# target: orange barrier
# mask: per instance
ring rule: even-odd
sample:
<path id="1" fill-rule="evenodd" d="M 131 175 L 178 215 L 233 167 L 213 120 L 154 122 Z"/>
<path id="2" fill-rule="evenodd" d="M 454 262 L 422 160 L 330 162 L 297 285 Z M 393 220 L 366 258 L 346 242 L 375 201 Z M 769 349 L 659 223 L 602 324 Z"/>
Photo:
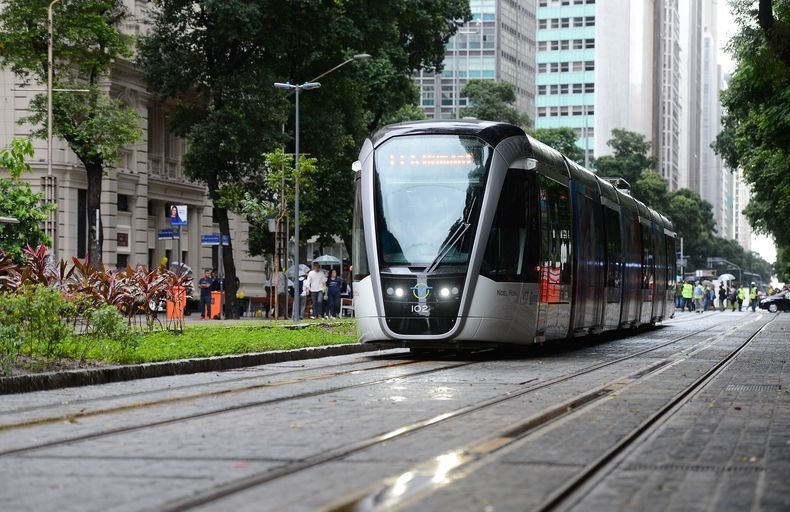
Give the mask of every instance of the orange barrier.
<path id="1" fill-rule="evenodd" d="M 216 291 L 211 291 L 211 302 L 209 310 L 210 312 L 210 319 L 221 319 L 222 310 L 222 306 L 224 301 L 224 292 Z"/>
<path id="2" fill-rule="evenodd" d="M 170 297 L 166 302 L 166 313 L 167 319 L 183 319 L 184 310 L 186 305 L 186 289 L 183 287 L 175 287 L 171 290 Z"/>

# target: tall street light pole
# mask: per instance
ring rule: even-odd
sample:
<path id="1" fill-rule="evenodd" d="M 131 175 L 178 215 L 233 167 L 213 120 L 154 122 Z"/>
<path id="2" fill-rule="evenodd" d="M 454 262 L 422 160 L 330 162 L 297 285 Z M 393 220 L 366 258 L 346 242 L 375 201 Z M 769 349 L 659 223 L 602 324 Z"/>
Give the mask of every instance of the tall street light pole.
<path id="1" fill-rule="evenodd" d="M 52 149 L 53 127 L 52 99 L 53 87 L 53 6 L 61 0 L 54 0 L 49 4 L 48 11 L 48 51 L 47 62 L 48 66 L 47 97 L 48 123 L 47 122 L 48 145 L 48 150 L 47 173 L 48 177 L 52 175 L 52 157 L 53 153 Z"/>
<path id="2" fill-rule="evenodd" d="M 357 54 L 326 71 L 318 75 L 309 81 L 300 85 L 296 85 L 289 83 L 275 83 L 274 87 L 287 90 L 288 94 L 295 93 L 295 172 L 294 235 L 294 283 L 297 283 L 299 276 L 299 178 L 299 96 L 300 90 L 307 90 L 319 88 L 321 86 L 318 80 L 338 69 L 354 61 L 370 59 L 372 55 L 365 53 Z M 300 320 L 301 311 L 300 304 L 301 297 L 298 292 L 298 287 L 295 286 L 292 318 L 295 322 Z"/>
<path id="3" fill-rule="evenodd" d="M 294 215 L 294 254 L 295 276 L 295 284 L 298 279 L 299 251 L 299 231 L 300 221 L 299 216 L 300 212 L 299 205 L 299 130 L 299 98 L 301 90 L 310 90 L 320 88 L 321 84 L 317 82 L 308 82 L 298 85 L 277 82 L 273 85 L 277 88 L 295 92 L 295 181 L 294 194 L 295 192 Z M 293 307 L 293 317 L 294 321 L 298 321 L 298 316 L 300 311 L 300 295 L 295 287 Z"/>
<path id="4" fill-rule="evenodd" d="M 48 16 L 47 20 L 48 24 L 47 83 L 47 155 L 47 176 L 45 179 L 45 201 L 49 204 L 55 203 L 55 188 L 53 184 L 52 168 L 53 152 L 53 108 L 52 104 L 53 84 L 53 7 L 61 0 L 52 0 L 48 7 Z M 46 233 L 50 236 L 53 249 L 56 243 L 56 238 L 55 225 L 56 219 L 54 211 L 49 211 L 47 216 Z"/>

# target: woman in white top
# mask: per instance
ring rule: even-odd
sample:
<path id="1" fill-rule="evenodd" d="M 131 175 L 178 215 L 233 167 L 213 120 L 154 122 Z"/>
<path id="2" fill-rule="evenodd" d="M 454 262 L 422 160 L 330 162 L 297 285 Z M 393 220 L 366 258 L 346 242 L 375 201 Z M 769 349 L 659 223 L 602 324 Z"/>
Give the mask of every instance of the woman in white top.
<path id="1" fill-rule="evenodd" d="M 311 318 L 322 318 L 322 312 L 324 283 L 326 282 L 326 277 L 323 272 L 322 272 L 318 263 L 314 263 L 313 268 L 308 274 L 304 284 L 307 288 L 309 294 L 310 293 L 312 305 L 312 313 Z"/>

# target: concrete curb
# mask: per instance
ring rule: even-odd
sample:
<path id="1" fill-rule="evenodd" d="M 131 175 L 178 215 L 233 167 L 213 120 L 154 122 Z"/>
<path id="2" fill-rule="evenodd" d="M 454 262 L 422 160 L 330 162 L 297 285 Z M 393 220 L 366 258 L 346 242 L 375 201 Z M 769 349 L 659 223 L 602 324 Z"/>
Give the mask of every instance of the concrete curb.
<path id="1" fill-rule="evenodd" d="M 126 381 L 130 380 L 206 372 L 220 371 L 260 365 L 299 360 L 311 359 L 368 352 L 391 348 L 376 344 L 343 344 L 309 348 L 191 359 L 80 370 L 73 370 L 16 376 L 0 378 L 0 394 L 11 394 Z"/>

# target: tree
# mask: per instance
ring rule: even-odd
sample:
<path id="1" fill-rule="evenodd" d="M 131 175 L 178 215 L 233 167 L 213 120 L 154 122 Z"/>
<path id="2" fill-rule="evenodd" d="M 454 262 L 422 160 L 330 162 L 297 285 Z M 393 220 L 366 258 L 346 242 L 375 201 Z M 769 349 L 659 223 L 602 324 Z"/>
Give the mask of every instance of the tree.
<path id="1" fill-rule="evenodd" d="M 752 197 L 744 212 L 755 230 L 773 236 L 778 249 L 777 270 L 790 267 L 790 260 L 783 259 L 790 254 L 790 203 L 786 199 L 790 193 L 790 115 L 786 106 L 790 103 L 790 0 L 760 0 L 757 11 L 751 3 L 731 4 L 741 30 L 731 41 L 728 48 L 736 60 L 736 67 L 727 89 L 722 95 L 722 102 L 725 112 L 723 119 L 724 129 L 718 137 L 714 147 L 732 169 L 742 170 L 745 181 L 750 184 Z"/>
<path id="2" fill-rule="evenodd" d="M 613 129 L 612 138 L 607 143 L 613 150 L 614 154 L 600 157 L 596 160 L 596 168 L 599 175 L 605 177 L 615 177 L 625 179 L 630 185 L 634 185 L 640 178 L 643 170 L 655 170 L 657 161 L 655 157 L 650 156 L 651 143 L 647 141 L 642 134 L 621 129 Z"/>
<path id="3" fill-rule="evenodd" d="M 580 164 L 584 164 L 584 152 L 577 144 L 577 139 L 573 128 L 563 127 L 561 128 L 543 128 L 531 130 L 529 132 L 531 136 L 563 154 L 568 158 L 573 161 Z"/>
<path id="4" fill-rule="evenodd" d="M 666 209 L 668 192 L 668 186 L 666 180 L 656 172 L 651 170 L 643 170 L 639 179 L 632 185 L 631 190 L 632 195 L 650 207 L 658 211 L 663 211 Z"/>
<path id="5" fill-rule="evenodd" d="M 9 148 L 0 151 L 0 166 L 9 170 L 10 178 L 0 178 L 0 216 L 15 218 L 19 223 L 0 224 L 0 250 L 12 256 L 17 263 L 23 263 L 23 251 L 27 245 L 34 247 L 51 242 L 41 226 L 47 219 L 48 213 L 57 207 L 53 204 L 42 204 L 42 194 L 32 193 L 29 183 L 19 180 L 23 173 L 32 171 L 25 159 L 34 156 L 33 143 L 28 139 L 13 139 Z"/>
<path id="6" fill-rule="evenodd" d="M 467 97 L 471 106 L 462 109 L 462 116 L 473 117 L 482 120 L 504 122 L 520 126 L 526 126 L 530 124 L 529 116 L 521 113 L 512 105 L 516 102 L 515 87 L 508 82 L 491 80 L 470 80 L 463 87 L 461 95 Z"/>
<path id="7" fill-rule="evenodd" d="M 57 12 L 53 31 L 54 87 L 62 89 L 85 89 L 86 93 L 64 92 L 53 94 L 53 133 L 65 140 L 84 166 L 87 174 L 87 199 L 89 228 L 89 260 L 94 267 L 101 266 L 103 237 L 100 219 L 98 232 L 96 212 L 100 209 L 103 173 L 119 159 L 123 145 L 135 142 L 141 138 L 137 114 L 119 100 L 110 97 L 104 83 L 109 77 L 114 60 L 131 57 L 131 38 L 120 32 L 121 24 L 129 17 L 122 0 L 83 0 L 64 2 Z M 47 79 L 47 14 L 48 0 L 10 0 L 5 2 L 0 20 L 0 64 L 8 67 L 27 84 L 31 82 L 45 83 Z M 33 135 L 46 138 L 47 96 L 39 93 L 31 103 L 32 116 L 22 120 L 37 128 Z"/>
<path id="8" fill-rule="evenodd" d="M 140 46 L 141 62 L 152 90 L 162 99 L 168 99 L 177 105 L 170 115 L 171 128 L 190 142 L 184 164 L 187 175 L 206 184 L 222 234 L 230 236 L 227 210 L 241 205 L 228 205 L 225 187 L 230 189 L 264 167 L 264 153 L 294 139 L 280 130 L 293 114 L 293 96 L 274 90 L 272 83 L 288 81 L 297 85 L 311 79 L 362 50 L 375 56 L 373 60 L 350 65 L 323 80 L 321 89 L 300 94 L 301 152 L 318 158 L 317 190 L 305 191 L 302 210 L 311 214 L 299 233 L 306 238 L 315 234 L 324 242 L 333 234 L 349 234 L 353 199 L 353 178 L 350 166 L 366 134 L 403 105 L 417 101 L 411 71 L 421 68 L 440 69 L 445 44 L 459 24 L 470 17 L 468 2 L 461 0 L 421 0 L 376 2 L 375 7 L 362 0 L 327 2 L 296 0 L 223 1 L 164 0 L 152 11 L 151 30 Z M 222 248 L 229 296 L 225 312 L 231 317 L 235 283 L 235 268 L 231 245 Z"/>

